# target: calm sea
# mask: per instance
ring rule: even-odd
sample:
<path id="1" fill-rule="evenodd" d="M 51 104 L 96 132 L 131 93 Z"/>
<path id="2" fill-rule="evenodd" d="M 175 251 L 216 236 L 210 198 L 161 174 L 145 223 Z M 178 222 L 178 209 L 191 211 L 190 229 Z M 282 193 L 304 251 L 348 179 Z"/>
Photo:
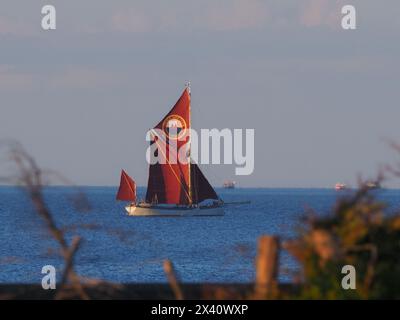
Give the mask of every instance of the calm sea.
<path id="1" fill-rule="evenodd" d="M 187 282 L 247 282 L 253 280 L 257 238 L 263 234 L 278 235 L 286 238 L 294 236 L 296 228 L 301 222 L 301 218 L 308 207 L 324 214 L 328 213 L 339 193 L 333 190 L 323 189 L 250 189 L 216 190 L 225 201 L 251 200 L 251 205 L 228 206 L 224 217 L 152 218 L 138 218 L 125 216 L 123 203 L 115 202 L 116 188 L 106 187 L 83 187 L 92 207 L 89 212 L 78 212 L 72 201 L 75 190 L 70 188 L 53 187 L 46 190 L 47 201 L 59 225 L 65 228 L 69 239 L 74 235 L 79 235 L 84 239 L 76 259 L 77 271 L 83 276 L 119 282 L 166 282 L 161 262 L 167 258 L 172 260 L 181 279 Z M 41 270 L 44 265 L 54 265 L 58 271 L 62 271 L 62 261 L 56 254 L 57 245 L 50 237 L 22 191 L 16 188 L 0 187 L 0 283 L 12 282 L 41 283 Z M 390 211 L 400 207 L 400 190 L 378 190 L 378 197 L 390 204 Z M 281 281 L 290 280 L 290 273 L 296 269 L 296 262 L 284 253 L 281 258 Z M 143 195 L 145 189 L 139 188 L 139 195 Z"/>

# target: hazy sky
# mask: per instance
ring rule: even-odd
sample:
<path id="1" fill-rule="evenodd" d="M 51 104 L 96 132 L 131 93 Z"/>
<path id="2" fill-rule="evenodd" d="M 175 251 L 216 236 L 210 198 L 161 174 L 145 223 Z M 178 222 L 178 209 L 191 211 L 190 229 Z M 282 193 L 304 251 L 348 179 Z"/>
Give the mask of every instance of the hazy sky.
<path id="1" fill-rule="evenodd" d="M 256 132 L 255 172 L 252 176 L 234 177 L 234 165 L 203 167 L 213 185 L 220 185 L 225 178 L 237 179 L 240 186 L 293 187 L 318 187 L 331 186 L 338 182 L 355 183 L 358 173 L 368 177 L 374 176 L 380 165 L 394 162 L 397 154 L 384 142 L 386 138 L 400 140 L 400 2 L 396 0 L 361 0 L 357 1 L 311 0 L 196 0 L 141 1 L 131 0 L 40 1 L 34 0 L 1 0 L 0 9 L 0 138 L 12 138 L 21 141 L 43 167 L 58 170 L 78 184 L 91 185 L 117 185 L 120 169 L 124 168 L 143 186 L 147 181 L 145 132 L 162 118 L 179 96 L 187 79 L 192 82 L 193 124 L 194 128 L 254 128 Z M 344 31 L 340 26 L 341 8 L 345 4 L 354 4 L 357 10 L 357 31 Z M 57 8 L 57 31 L 41 30 L 41 6 L 52 3 Z M 390 186 L 398 186 L 399 182 L 390 182 Z"/>

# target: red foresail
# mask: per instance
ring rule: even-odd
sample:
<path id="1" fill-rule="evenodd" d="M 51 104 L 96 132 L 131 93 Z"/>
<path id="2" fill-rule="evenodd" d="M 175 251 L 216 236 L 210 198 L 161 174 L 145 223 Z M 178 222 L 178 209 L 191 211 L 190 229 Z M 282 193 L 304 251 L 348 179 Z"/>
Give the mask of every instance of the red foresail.
<path id="1" fill-rule="evenodd" d="M 149 174 L 148 187 L 146 197 L 146 201 L 151 203 L 180 204 L 188 204 L 192 203 L 190 187 L 190 165 L 188 160 L 184 161 L 179 157 L 179 153 L 182 148 L 185 148 L 190 140 L 190 95 L 189 88 L 185 88 L 184 92 L 171 110 L 158 124 L 154 129 L 162 133 L 162 137 L 158 136 L 150 143 L 156 143 L 157 151 L 157 156 L 160 161 L 156 164 L 150 165 Z"/>
<path id="2" fill-rule="evenodd" d="M 136 202 L 136 184 L 130 176 L 123 170 L 122 169 L 121 176 L 120 184 L 119 189 L 116 198 L 118 200 L 125 201 L 129 201 Z"/>

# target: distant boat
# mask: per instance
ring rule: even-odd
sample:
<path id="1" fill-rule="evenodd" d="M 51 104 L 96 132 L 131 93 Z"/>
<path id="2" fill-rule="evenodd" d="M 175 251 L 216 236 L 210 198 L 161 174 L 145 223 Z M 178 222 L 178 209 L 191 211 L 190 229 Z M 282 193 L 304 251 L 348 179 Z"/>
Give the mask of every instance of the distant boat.
<path id="1" fill-rule="evenodd" d="M 335 190 L 343 190 L 347 188 L 346 184 L 340 183 L 336 183 L 335 186 Z"/>
<path id="2" fill-rule="evenodd" d="M 169 113 L 152 130 L 155 136 L 150 145 L 157 144 L 158 157 L 164 159 L 163 163 L 150 164 L 147 189 L 145 201 L 137 203 L 136 190 L 136 185 L 133 179 L 122 169 L 120 185 L 117 195 L 117 200 L 132 202 L 126 208 L 128 215 L 133 216 L 219 216 L 224 215 L 223 202 L 203 174 L 197 164 L 191 161 L 189 148 L 187 152 L 187 161 L 184 162 L 172 157 L 182 147 L 190 145 L 190 118 L 191 112 L 190 108 L 191 102 L 190 88 L 188 84 L 181 96 Z M 159 138 L 154 129 L 162 130 L 163 135 Z"/>
<path id="3" fill-rule="evenodd" d="M 236 185 L 236 182 L 231 180 L 228 180 L 223 183 L 223 188 L 230 189 L 234 189 Z"/>
<path id="4" fill-rule="evenodd" d="M 369 181 L 368 180 L 365 184 L 365 186 L 369 189 L 380 189 L 382 188 L 379 182 Z"/>

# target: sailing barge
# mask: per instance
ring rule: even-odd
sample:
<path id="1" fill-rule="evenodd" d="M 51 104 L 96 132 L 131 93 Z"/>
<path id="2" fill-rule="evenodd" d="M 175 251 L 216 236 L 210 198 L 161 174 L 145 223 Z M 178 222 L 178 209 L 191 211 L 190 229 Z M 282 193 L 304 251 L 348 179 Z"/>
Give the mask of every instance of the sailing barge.
<path id="1" fill-rule="evenodd" d="M 145 200 L 137 203 L 136 188 L 136 182 L 122 169 L 120 185 L 117 195 L 117 200 L 131 202 L 125 208 L 129 216 L 219 216 L 224 215 L 224 204 L 197 165 L 190 157 L 191 99 L 190 88 L 188 84 L 179 99 L 170 111 L 152 130 L 154 137 L 150 143 L 156 151 L 158 159 L 164 160 L 149 165 L 149 173 L 147 189 Z M 181 147 L 186 148 L 187 159 L 181 162 L 178 156 L 172 159 L 171 155 L 177 155 Z M 156 134 L 161 130 L 163 135 Z"/>

